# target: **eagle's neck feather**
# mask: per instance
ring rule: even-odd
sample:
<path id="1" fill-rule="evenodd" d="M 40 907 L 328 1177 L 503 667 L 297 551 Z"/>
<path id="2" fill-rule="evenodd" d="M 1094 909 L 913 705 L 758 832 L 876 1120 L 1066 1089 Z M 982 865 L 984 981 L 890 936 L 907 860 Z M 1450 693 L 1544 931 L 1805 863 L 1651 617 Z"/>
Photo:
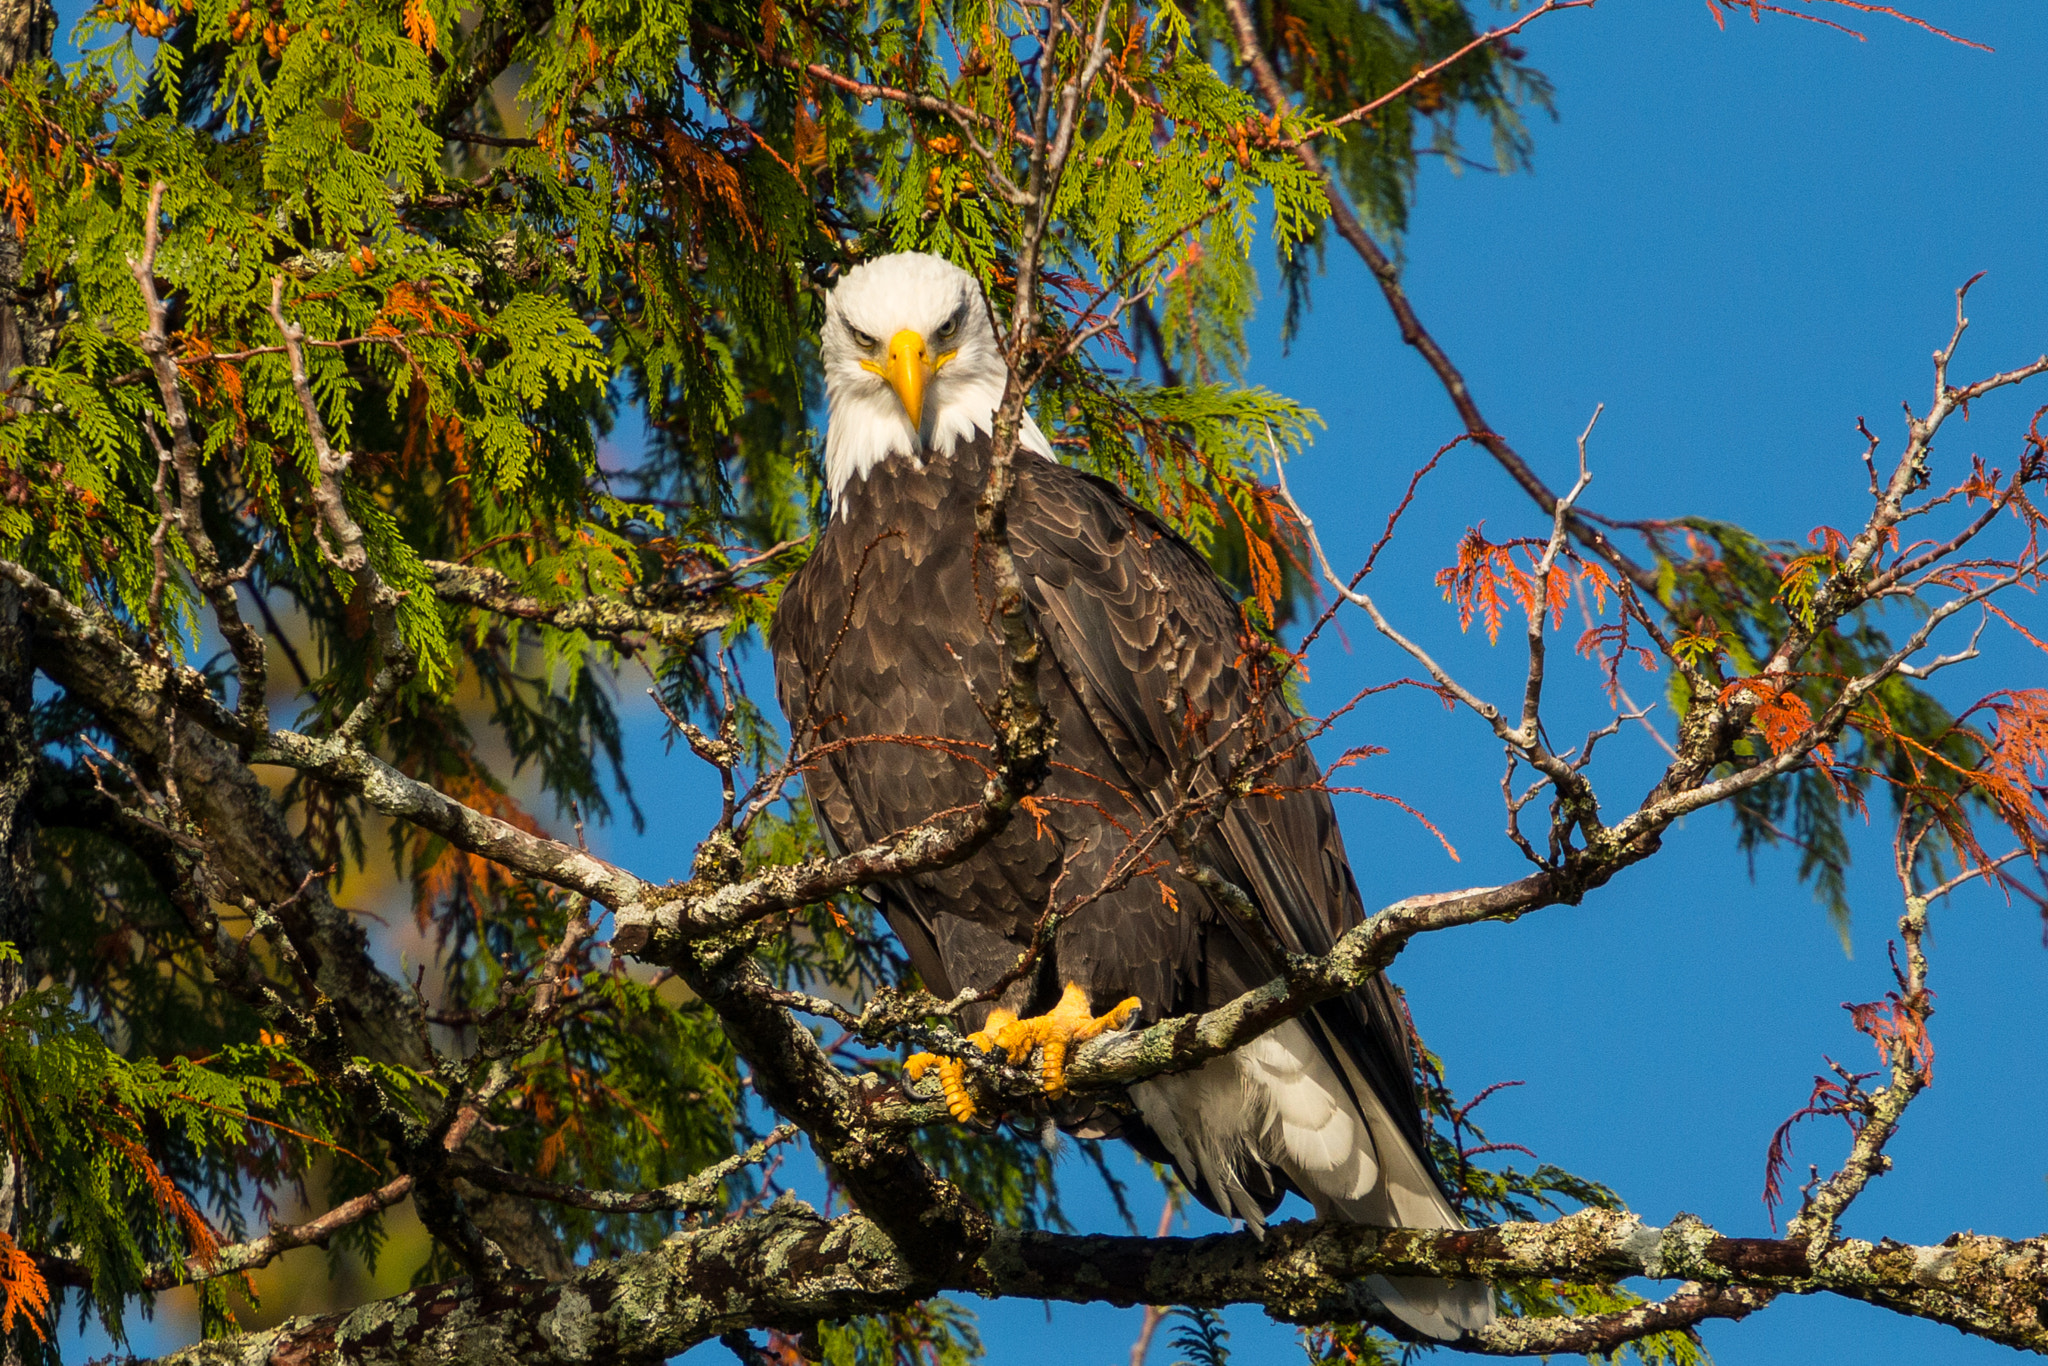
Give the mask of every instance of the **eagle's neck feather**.
<path id="1" fill-rule="evenodd" d="M 827 483 L 835 504 L 856 493 L 871 471 L 894 455 L 918 460 L 925 453 L 950 458 L 959 442 L 992 432 L 994 413 L 1002 398 L 1003 374 L 963 373 L 943 372 L 944 388 L 927 407 L 924 432 L 915 431 L 894 392 L 885 386 L 861 386 L 850 391 L 828 392 L 828 426 L 824 459 Z M 1051 460 L 1052 448 L 1033 418 L 1026 412 L 1020 425 L 1018 448 Z"/>

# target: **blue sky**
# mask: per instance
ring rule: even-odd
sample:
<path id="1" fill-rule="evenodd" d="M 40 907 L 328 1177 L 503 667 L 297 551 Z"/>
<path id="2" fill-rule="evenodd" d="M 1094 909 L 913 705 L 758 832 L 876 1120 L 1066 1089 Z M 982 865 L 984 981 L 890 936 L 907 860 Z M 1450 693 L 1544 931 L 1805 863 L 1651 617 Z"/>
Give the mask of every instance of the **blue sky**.
<path id="1" fill-rule="evenodd" d="M 1897 450 L 1901 399 L 1926 404 L 1929 353 L 1948 336 L 1954 287 L 1980 270 L 1958 374 L 2004 369 L 2048 350 L 2048 139 L 2043 136 L 2048 17 L 2033 0 L 1921 0 L 1915 12 L 1997 49 L 1973 52 L 1879 16 L 1808 6 L 1863 29 L 1867 42 L 1787 18 L 1732 18 L 1723 32 L 1698 0 L 1605 0 L 1594 9 L 1544 17 L 1518 39 L 1556 84 L 1558 120 L 1535 123 L 1535 171 L 1506 178 L 1427 167 L 1406 248 L 1408 287 L 1424 319 L 1463 368 L 1488 418 L 1557 486 L 1569 483 L 1573 440 L 1600 403 L 1588 505 L 1615 516 L 1709 515 L 1791 539 L 1818 523 L 1849 524 L 1864 506 L 1858 415 Z M 1673 833 L 1663 854 L 1571 907 L 1418 941 L 1394 967 L 1424 1033 L 1463 1090 L 1519 1079 L 1481 1112 L 1493 1135 L 1611 1186 L 1653 1223 L 1687 1210 L 1736 1235 L 1768 1233 L 1760 1193 L 1766 1144 L 1830 1056 L 1864 1069 L 1875 1059 L 1839 1005 L 1881 996 L 1898 896 L 1885 873 L 1889 829 L 1880 812 L 1859 848 L 1851 958 L 1781 852 L 1759 858 L 1753 880 L 1720 812 L 1702 813 Z M 1847 1222 L 1853 1235 L 1929 1242 L 1959 1229 L 2026 1237 L 2048 1226 L 2048 1075 L 2034 1018 L 2048 991 L 2041 923 L 2029 910 L 1972 888 L 1935 912 L 1936 1076 L 1892 1147 L 1897 1170 L 1873 1184 Z M 1318 408 L 1329 428 L 1290 473 L 1339 566 L 1358 562 L 1411 471 L 1460 429 L 1437 384 L 1397 337 L 1378 293 L 1338 243 L 1292 351 L 1279 350 L 1277 297 L 1260 315 L 1251 377 Z M 1388 745 L 1359 780 L 1415 803 L 1444 829 L 1464 858 L 1456 864 L 1412 821 L 1363 799 L 1338 799 L 1367 903 L 1518 876 L 1520 863 L 1500 834 L 1499 752 L 1472 720 L 1399 695 L 1360 710 L 1340 741 Z M 1520 650 L 1461 635 L 1430 580 L 1464 527 L 1485 517 L 1493 537 L 1539 530 L 1529 506 L 1484 456 L 1464 450 L 1434 475 L 1372 581 L 1385 607 L 1466 681 L 1505 701 L 1519 689 Z M 2009 1350 L 1859 1305 L 1817 1297 L 1704 1331 L 1723 1366 L 1894 1356 L 1936 1366 L 2004 1360 Z M 652 879 L 681 875 L 705 817 L 687 757 L 662 754 L 658 716 L 637 716 L 633 766 L 650 829 L 608 833 L 609 852 Z M 978 1305 L 991 1366 L 1126 1361 L 1137 1311 Z M 1326 707 L 1410 667 L 1349 614 L 1348 641 L 1317 656 L 1309 702 Z M 2008 467 L 2041 389 L 1982 403 L 1938 448 L 1949 463 L 1977 452 Z M 1648 788 L 1659 756 L 1645 736 L 1624 733 L 1595 769 L 1611 813 Z M 1948 695 L 2043 682 L 2048 665 L 1987 635 L 1986 659 Z M 1229 1315 L 1239 1362 L 1296 1360 L 1293 1333 L 1242 1309 Z M 1556 734 L 1574 733 L 1605 718 L 1589 672 L 1565 670 L 1553 685 Z M 1840 1156 L 1841 1129 L 1809 1124 L 1797 1133 L 1796 1170 Z M 1076 1162 L 1073 1212 L 1092 1227 L 1117 1226 Z M 2024 598 L 2014 610 L 2042 630 L 2048 611 Z M 1662 692 L 1641 674 L 1639 701 Z"/>

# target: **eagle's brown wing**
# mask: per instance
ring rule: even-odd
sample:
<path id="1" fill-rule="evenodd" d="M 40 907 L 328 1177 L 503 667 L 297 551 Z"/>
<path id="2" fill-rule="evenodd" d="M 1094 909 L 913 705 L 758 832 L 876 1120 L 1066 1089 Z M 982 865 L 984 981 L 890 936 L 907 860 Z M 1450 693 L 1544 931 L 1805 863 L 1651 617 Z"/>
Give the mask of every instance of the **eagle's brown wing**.
<path id="1" fill-rule="evenodd" d="M 1212 791 L 1248 746 L 1254 762 L 1273 765 L 1259 783 L 1272 791 L 1234 802 L 1196 854 L 1252 897 L 1274 942 L 1285 951 L 1320 953 L 1363 917 L 1363 907 L 1328 794 L 1274 677 L 1254 656 L 1262 647 L 1247 631 L 1230 592 L 1196 550 L 1105 480 L 1035 459 L 1019 462 L 1012 535 L 1051 654 L 1074 685 L 1093 727 L 1155 814 L 1171 809 L 1177 798 L 1174 770 L 1221 738 L 1217 754 L 1195 774 L 1195 785 Z M 1427 1154 L 1404 1013 L 1385 977 L 1377 976 L 1362 990 L 1314 1011 L 1324 1045 L 1347 1054 L 1418 1153 Z M 1205 954 L 1207 1004 L 1219 1004 L 1280 974 L 1269 947 L 1229 912 L 1217 906 L 1214 917 L 1237 941 L 1228 952 L 1213 942 Z"/>

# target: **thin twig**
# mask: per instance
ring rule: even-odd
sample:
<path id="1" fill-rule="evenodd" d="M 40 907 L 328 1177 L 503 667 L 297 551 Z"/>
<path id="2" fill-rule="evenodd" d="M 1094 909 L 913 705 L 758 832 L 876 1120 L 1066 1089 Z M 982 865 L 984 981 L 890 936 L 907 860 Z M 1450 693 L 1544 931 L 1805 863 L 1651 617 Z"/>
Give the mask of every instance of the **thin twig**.
<path id="1" fill-rule="evenodd" d="M 1404 96 L 1412 90 L 1430 81 L 1481 47 L 1498 43 L 1544 15 L 1555 11 L 1591 7 L 1596 0 L 1546 0 L 1543 4 L 1511 23 L 1485 32 L 1439 61 L 1417 71 L 1409 78 L 1380 96 L 1327 122 L 1318 132 L 1334 130 L 1350 123 L 1369 118 L 1380 109 Z"/>

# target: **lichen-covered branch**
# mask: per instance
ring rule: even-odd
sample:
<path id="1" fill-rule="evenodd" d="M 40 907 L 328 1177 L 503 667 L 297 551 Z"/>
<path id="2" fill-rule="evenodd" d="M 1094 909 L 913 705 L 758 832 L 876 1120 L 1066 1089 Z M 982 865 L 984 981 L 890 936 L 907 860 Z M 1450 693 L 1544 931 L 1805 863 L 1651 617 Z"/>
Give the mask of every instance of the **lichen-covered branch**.
<path id="1" fill-rule="evenodd" d="M 589 897 L 624 914 L 638 909 L 659 890 L 635 876 L 576 847 L 529 832 L 452 799 L 430 785 L 411 778 L 345 737 L 312 737 L 293 732 L 272 732 L 266 745 L 252 752 L 252 762 L 287 765 L 358 797 L 380 813 L 409 822 L 504 867 Z"/>
<path id="2" fill-rule="evenodd" d="M 997 1231 L 980 1257 L 935 1288 L 992 1296 L 1112 1304 L 1259 1305 L 1276 1318 L 1301 1323 L 1373 1321 L 1394 1326 L 1361 1282 L 1372 1274 L 1609 1281 L 1632 1277 L 1684 1283 L 1666 1300 L 1614 1314 L 1550 1319 L 1504 1318 L 1449 1345 L 1454 1350 L 1489 1355 L 1610 1350 L 1633 1338 L 1718 1317 L 1742 1317 L 1780 1294 L 1834 1294 L 1953 1325 L 1965 1332 L 2026 1350 L 2048 1351 L 2041 1304 L 2048 1293 L 2048 1238 L 2015 1241 L 1961 1233 L 1934 1247 L 1848 1240 L 1817 1250 L 1799 1239 L 1733 1239 L 1686 1215 L 1658 1228 L 1625 1213 L 1590 1209 L 1547 1224 L 1520 1223 L 1460 1231 L 1382 1229 L 1351 1225 L 1286 1223 L 1260 1238 L 1245 1231 L 1194 1239 L 1070 1235 L 1037 1231 Z M 789 1196 L 761 1215 L 677 1234 L 655 1250 L 590 1265 L 565 1282 L 482 1285 L 466 1280 L 426 1287 L 343 1314 L 296 1319 L 271 1330 L 199 1345 L 162 1360 L 190 1366 L 255 1366 L 302 1360 L 382 1366 L 519 1361 L 541 1366 L 662 1359 L 736 1328 L 800 1326 L 896 1308 L 928 1292 L 925 1275 L 876 1223 L 858 1214 L 829 1220 Z"/>
<path id="3" fill-rule="evenodd" d="M 429 784 L 413 779 L 343 736 L 317 737 L 277 730 L 251 756 L 255 762 L 291 767 L 358 797 L 380 813 L 409 822 L 512 871 L 588 897 L 615 912 L 615 949 L 661 960 L 687 942 L 732 931 L 778 912 L 794 909 L 883 878 L 946 865 L 968 857 L 999 830 L 1018 800 L 1030 791 L 1023 764 L 1004 764 L 989 781 L 982 802 L 971 810 L 935 818 L 837 858 L 819 856 L 767 867 L 752 876 L 726 881 L 708 877 L 673 887 L 658 887 L 586 851 L 525 830 L 452 799 Z"/>
<path id="4" fill-rule="evenodd" d="M 510 578 L 494 569 L 437 561 L 426 561 L 436 594 L 444 602 L 483 609 L 499 615 L 567 631 L 576 631 L 613 643 L 630 644 L 641 638 L 672 648 L 687 648 L 706 635 L 724 628 L 732 621 L 732 610 L 709 597 L 670 609 L 657 604 L 658 591 L 640 587 L 628 588 L 620 598 L 590 597 L 567 603 L 547 603 L 522 592 Z"/>
<path id="5" fill-rule="evenodd" d="M 412 1176 L 399 1176 L 375 1190 L 338 1204 L 317 1217 L 296 1225 L 279 1225 L 260 1237 L 222 1247 L 209 1259 L 187 1258 L 153 1267 L 142 1279 L 143 1289 L 161 1290 L 214 1277 L 236 1275 L 264 1267 L 285 1253 L 309 1246 L 325 1247 L 337 1233 L 405 1199 L 416 1185 Z M 79 1286 L 91 1284 L 88 1270 L 82 1264 L 54 1259 L 40 1260 L 38 1269 L 55 1284 Z"/>
<path id="6" fill-rule="evenodd" d="M 641 1191 L 597 1191 L 574 1187 L 471 1160 L 459 1160 L 451 1165 L 456 1174 L 480 1187 L 587 1210 L 614 1213 L 714 1210 L 723 1202 L 723 1182 L 744 1167 L 761 1162 L 773 1148 L 795 1136 L 797 1129 L 792 1125 L 781 1125 L 760 1141 L 733 1156 L 678 1181 L 656 1189 Z"/>

